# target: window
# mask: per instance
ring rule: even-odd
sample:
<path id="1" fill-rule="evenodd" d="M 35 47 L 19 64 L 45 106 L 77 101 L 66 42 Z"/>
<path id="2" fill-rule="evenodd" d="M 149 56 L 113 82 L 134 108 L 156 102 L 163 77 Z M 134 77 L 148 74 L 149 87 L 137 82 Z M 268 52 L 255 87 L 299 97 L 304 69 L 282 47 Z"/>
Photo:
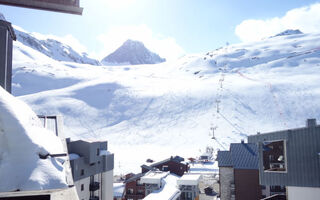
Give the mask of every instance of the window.
<path id="1" fill-rule="evenodd" d="M 83 176 L 84 174 L 84 169 L 81 169 L 80 175 Z"/>
<path id="2" fill-rule="evenodd" d="M 168 165 L 163 165 L 162 167 L 162 171 L 169 171 L 169 169 Z"/>
<path id="3" fill-rule="evenodd" d="M 130 188 L 127 190 L 127 194 L 133 194 L 133 190 L 134 189 Z"/>
<path id="4" fill-rule="evenodd" d="M 98 147 L 97 152 L 97 156 L 101 155 L 100 154 L 100 149 Z"/>
<path id="5" fill-rule="evenodd" d="M 84 189 L 84 184 L 81 184 L 81 191 L 85 190 Z"/>
<path id="6" fill-rule="evenodd" d="M 269 141 L 263 142 L 263 162 L 264 170 L 267 171 L 283 172 L 286 171 L 286 162 L 285 141 L 281 140 L 283 141 Z"/>

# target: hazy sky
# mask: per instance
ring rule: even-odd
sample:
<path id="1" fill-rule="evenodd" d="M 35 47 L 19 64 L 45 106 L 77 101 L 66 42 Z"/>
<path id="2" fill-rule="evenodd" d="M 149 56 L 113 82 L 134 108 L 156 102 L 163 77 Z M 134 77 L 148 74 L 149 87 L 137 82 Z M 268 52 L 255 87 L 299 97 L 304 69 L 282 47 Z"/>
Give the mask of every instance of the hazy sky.
<path id="1" fill-rule="evenodd" d="M 73 15 L 4 6 L 0 6 L 0 10 L 5 16 L 7 20 L 29 32 L 36 32 L 46 35 L 56 35 L 79 50 L 87 51 L 91 56 L 102 58 L 122 44 L 128 38 L 143 41 L 148 48 L 167 58 L 174 58 L 186 53 L 203 53 L 225 45 L 227 41 L 231 44 L 243 41 L 253 41 L 272 35 L 289 28 L 298 28 L 305 32 L 311 32 L 320 31 L 320 1 L 308 0 L 80 0 L 84 12 L 82 16 Z"/>

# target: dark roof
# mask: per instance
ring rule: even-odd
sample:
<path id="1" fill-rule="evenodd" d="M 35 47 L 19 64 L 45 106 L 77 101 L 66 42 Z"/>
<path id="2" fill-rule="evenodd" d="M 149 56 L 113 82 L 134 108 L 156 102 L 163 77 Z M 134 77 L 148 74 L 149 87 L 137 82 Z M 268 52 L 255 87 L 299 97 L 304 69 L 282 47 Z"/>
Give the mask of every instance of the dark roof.
<path id="1" fill-rule="evenodd" d="M 157 166 L 165 163 L 171 161 L 175 162 L 180 163 L 185 160 L 183 159 L 185 158 L 178 156 L 173 157 L 171 156 L 170 158 L 154 163 L 148 166 L 149 165 L 142 165 L 141 167 L 146 169 L 150 168 L 150 170 L 155 167 Z"/>
<path id="2" fill-rule="evenodd" d="M 258 149 L 258 148 L 256 144 L 250 143 L 234 143 L 230 144 L 230 151 L 220 151 L 219 150 L 217 159 L 218 161 L 218 166 L 221 167 L 228 167 L 232 166 L 235 169 L 258 169 L 259 167 L 258 162 L 259 164 Z"/>
<path id="3" fill-rule="evenodd" d="M 124 181 L 124 183 L 126 183 L 130 182 L 135 181 L 145 175 L 145 173 L 138 173 L 140 174 L 136 174 L 133 176 Z"/>
<path id="4" fill-rule="evenodd" d="M 217 159 L 219 168 L 220 167 L 231 167 L 233 166 L 232 162 L 231 155 L 230 151 L 219 151 L 218 154 Z"/>
<path id="5" fill-rule="evenodd" d="M 230 150 L 233 163 L 233 167 L 236 169 L 258 169 L 259 167 L 258 165 L 259 163 L 258 148 L 256 144 L 250 143 L 232 143 L 230 146 Z"/>

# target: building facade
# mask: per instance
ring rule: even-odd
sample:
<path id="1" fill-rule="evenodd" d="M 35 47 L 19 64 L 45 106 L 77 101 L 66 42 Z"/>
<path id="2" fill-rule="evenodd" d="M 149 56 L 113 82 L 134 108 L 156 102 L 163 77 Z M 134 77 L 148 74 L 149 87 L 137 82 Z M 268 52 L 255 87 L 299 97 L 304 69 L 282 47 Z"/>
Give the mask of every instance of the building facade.
<path id="1" fill-rule="evenodd" d="M 80 200 L 113 200 L 113 178 L 114 158 L 114 154 L 110 153 L 107 149 L 107 141 L 101 142 L 91 142 L 80 140 L 76 141 L 67 141 L 69 155 L 73 178 L 77 191 Z"/>
<path id="2" fill-rule="evenodd" d="M 320 196 L 320 134 L 320 126 L 316 124 L 316 119 L 308 119 L 305 127 L 262 134 L 253 135 L 248 137 L 248 142 L 255 143 L 258 145 L 259 157 L 259 169 L 260 183 L 263 185 L 277 185 L 286 187 L 286 191 L 289 200 L 299 199 L 298 197 L 305 196 L 303 198 Z"/>
<path id="3" fill-rule="evenodd" d="M 249 144 L 242 142 L 240 143 L 231 143 L 229 151 L 219 151 L 217 159 L 219 168 L 220 195 L 220 200 L 234 200 L 232 199 L 241 200 L 254 200 L 262 198 L 262 189 L 259 183 L 258 158 L 258 147 L 254 144 Z"/>

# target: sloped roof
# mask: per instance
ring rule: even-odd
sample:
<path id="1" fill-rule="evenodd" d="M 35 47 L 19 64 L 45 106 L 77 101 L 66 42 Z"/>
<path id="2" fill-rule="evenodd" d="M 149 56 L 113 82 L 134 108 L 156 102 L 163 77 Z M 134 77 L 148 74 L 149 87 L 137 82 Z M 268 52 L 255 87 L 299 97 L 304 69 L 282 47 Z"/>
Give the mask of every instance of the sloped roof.
<path id="1" fill-rule="evenodd" d="M 256 144 L 250 143 L 232 143 L 230 146 L 231 157 L 233 162 L 233 168 L 238 169 L 257 169 L 259 168 L 258 164 L 259 162 L 258 152 L 258 148 Z"/>
<path id="2" fill-rule="evenodd" d="M 176 157 L 171 157 L 167 159 L 157 162 L 153 163 L 150 165 L 149 166 L 145 164 L 140 167 L 150 170 L 157 166 L 165 163 L 169 161 L 174 161 L 174 162 L 183 164 L 185 163 L 180 163 L 184 161 L 184 158 L 179 156 L 174 156 Z"/>
<path id="3" fill-rule="evenodd" d="M 258 165 L 259 161 L 258 152 L 258 148 L 256 144 L 250 143 L 233 143 L 231 144 L 230 145 L 230 151 L 220 151 L 219 150 L 217 159 L 218 161 L 218 166 L 221 167 L 232 167 L 235 169 L 258 169 L 259 167 Z"/>
<path id="4" fill-rule="evenodd" d="M 232 167 L 233 165 L 231 157 L 231 155 L 230 151 L 219 151 L 218 154 L 217 159 L 219 168 L 220 167 Z"/>
<path id="5" fill-rule="evenodd" d="M 146 174 L 144 173 L 139 173 L 131 177 L 124 181 L 124 183 L 126 183 L 134 181 L 140 178 Z"/>

